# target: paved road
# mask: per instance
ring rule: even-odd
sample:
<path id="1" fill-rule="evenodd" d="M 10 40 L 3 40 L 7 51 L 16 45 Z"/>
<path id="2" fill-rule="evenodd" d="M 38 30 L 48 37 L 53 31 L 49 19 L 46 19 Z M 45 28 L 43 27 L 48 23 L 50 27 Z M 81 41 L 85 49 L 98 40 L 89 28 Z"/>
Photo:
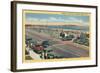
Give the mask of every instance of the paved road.
<path id="1" fill-rule="evenodd" d="M 51 50 L 52 48 L 54 52 L 53 53 L 57 55 L 69 58 L 70 57 L 88 57 L 89 55 L 89 50 L 87 49 L 82 48 L 84 47 L 79 47 L 73 44 L 75 43 L 72 42 L 68 42 L 65 44 L 58 44 L 48 47 L 50 48 L 47 48 Z"/>
<path id="2" fill-rule="evenodd" d="M 65 58 L 70 58 L 83 57 L 88 57 L 89 55 L 89 50 L 88 46 L 87 48 L 80 45 L 81 46 L 78 46 L 72 42 L 70 41 L 65 41 L 65 42 L 58 39 L 55 40 L 59 42 L 45 49 L 50 49 L 54 51 L 52 53 L 58 56 L 63 56 Z M 29 37 L 31 37 L 38 41 L 49 40 L 54 40 L 56 39 L 47 34 L 41 33 L 34 31 L 30 30 L 32 29 L 27 29 L 26 31 L 26 35 Z"/>

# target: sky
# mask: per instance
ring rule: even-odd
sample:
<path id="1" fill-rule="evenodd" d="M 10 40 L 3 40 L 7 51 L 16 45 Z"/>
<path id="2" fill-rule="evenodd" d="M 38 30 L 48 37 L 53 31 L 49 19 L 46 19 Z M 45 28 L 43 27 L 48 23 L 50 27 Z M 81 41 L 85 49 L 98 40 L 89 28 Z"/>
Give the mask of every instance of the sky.
<path id="1" fill-rule="evenodd" d="M 89 16 L 85 16 L 73 15 L 75 16 L 70 15 L 56 14 L 47 14 L 33 13 L 26 13 L 26 21 L 29 22 L 39 21 L 44 22 L 78 22 L 83 24 L 81 25 L 89 25 Z"/>

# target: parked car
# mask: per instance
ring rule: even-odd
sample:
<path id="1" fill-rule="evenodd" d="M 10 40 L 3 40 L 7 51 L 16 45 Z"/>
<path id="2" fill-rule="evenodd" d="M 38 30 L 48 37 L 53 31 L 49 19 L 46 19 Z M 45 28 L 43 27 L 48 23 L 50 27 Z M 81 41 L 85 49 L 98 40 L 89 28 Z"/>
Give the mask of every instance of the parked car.
<path id="1" fill-rule="evenodd" d="M 44 47 L 40 45 L 36 45 L 32 47 L 33 51 L 39 54 L 44 50 Z"/>
<path id="2" fill-rule="evenodd" d="M 74 35 L 69 35 L 61 39 L 64 41 L 69 41 L 73 39 L 74 37 Z"/>
<path id="3" fill-rule="evenodd" d="M 49 46 L 50 46 L 50 42 L 48 41 L 43 41 L 42 44 L 43 47 L 46 48 Z"/>

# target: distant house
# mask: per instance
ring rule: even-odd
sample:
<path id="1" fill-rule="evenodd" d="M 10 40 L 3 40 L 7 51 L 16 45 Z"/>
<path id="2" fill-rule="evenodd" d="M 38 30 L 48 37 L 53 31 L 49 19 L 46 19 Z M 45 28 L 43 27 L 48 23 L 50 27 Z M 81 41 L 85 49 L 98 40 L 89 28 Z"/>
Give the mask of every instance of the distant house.
<path id="1" fill-rule="evenodd" d="M 60 34 L 60 37 L 63 38 L 64 38 L 70 34 L 64 32 L 63 30 Z"/>

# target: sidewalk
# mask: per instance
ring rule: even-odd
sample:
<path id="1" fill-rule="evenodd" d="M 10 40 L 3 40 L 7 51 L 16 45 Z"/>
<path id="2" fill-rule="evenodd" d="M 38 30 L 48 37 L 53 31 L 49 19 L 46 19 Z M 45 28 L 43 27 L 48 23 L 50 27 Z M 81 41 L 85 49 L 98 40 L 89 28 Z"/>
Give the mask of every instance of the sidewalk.
<path id="1" fill-rule="evenodd" d="M 29 54 L 32 58 L 37 60 L 41 60 L 40 56 L 34 52 L 34 51 L 29 48 L 26 48 L 26 49 L 29 53 Z"/>

